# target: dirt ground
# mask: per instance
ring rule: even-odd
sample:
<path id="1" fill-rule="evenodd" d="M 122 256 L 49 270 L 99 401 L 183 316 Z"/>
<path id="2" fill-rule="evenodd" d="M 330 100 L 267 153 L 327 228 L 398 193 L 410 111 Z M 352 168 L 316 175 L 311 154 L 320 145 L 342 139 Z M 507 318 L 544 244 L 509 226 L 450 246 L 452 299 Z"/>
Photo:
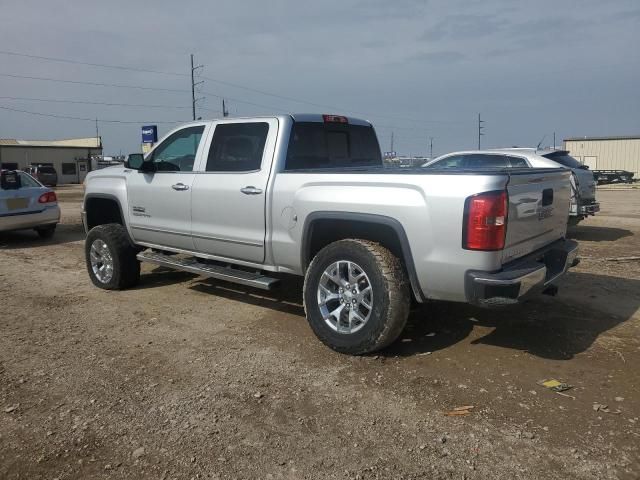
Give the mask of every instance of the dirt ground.
<path id="1" fill-rule="evenodd" d="M 640 478 L 640 261 L 615 261 L 610 258 L 640 256 L 640 190 L 598 191 L 603 211 L 570 232 L 581 244 L 582 262 L 562 281 L 558 297 L 539 296 L 519 307 L 500 310 L 481 310 L 462 305 L 434 303 L 414 310 L 402 339 L 378 355 L 350 357 L 334 353 L 317 341 L 306 323 L 301 305 L 301 282 L 289 281 L 273 294 L 144 265 L 141 285 L 129 291 L 105 292 L 92 286 L 86 273 L 83 256 L 83 233 L 79 218 L 81 193 L 77 187 L 59 188 L 64 220 L 52 240 L 42 241 L 33 232 L 0 234 L 0 479 L 174 478 L 399 479 L 587 479 Z M 574 387 L 558 395 L 537 383 L 553 377 Z M 444 416 L 451 408 L 474 405 L 467 416 Z"/>

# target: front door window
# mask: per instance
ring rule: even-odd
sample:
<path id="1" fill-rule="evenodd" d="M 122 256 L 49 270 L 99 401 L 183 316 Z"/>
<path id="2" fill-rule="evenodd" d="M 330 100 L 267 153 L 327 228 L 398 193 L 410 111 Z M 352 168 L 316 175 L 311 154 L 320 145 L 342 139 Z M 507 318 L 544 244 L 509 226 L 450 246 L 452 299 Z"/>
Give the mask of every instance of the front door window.
<path id="1" fill-rule="evenodd" d="M 177 131 L 165 140 L 152 152 L 150 161 L 154 163 L 158 171 L 173 172 L 182 171 L 189 172 L 193 170 L 197 150 L 204 130 L 204 126 L 193 126 Z"/>

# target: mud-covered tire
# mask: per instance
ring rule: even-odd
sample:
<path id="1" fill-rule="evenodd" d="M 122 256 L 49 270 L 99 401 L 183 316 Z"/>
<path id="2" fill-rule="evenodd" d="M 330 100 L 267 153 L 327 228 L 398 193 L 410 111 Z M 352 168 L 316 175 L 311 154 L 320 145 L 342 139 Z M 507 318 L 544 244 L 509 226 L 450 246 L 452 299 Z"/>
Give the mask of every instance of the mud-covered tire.
<path id="1" fill-rule="evenodd" d="M 140 273 L 140 263 L 136 257 L 138 251 L 130 242 L 125 227 L 119 224 L 106 224 L 93 227 L 88 234 L 85 243 L 85 258 L 88 272 L 93 284 L 100 288 L 110 290 L 118 290 L 131 287 L 139 283 Z M 100 279 L 94 270 L 91 258 L 93 244 L 106 246 L 112 273 Z"/>
<path id="2" fill-rule="evenodd" d="M 334 242 L 323 248 L 313 259 L 306 272 L 304 286 L 304 306 L 307 319 L 316 336 L 326 345 L 339 352 L 354 355 L 366 354 L 384 348 L 396 340 L 404 328 L 409 314 L 411 298 L 410 287 L 402 262 L 387 249 L 375 242 L 358 239 L 347 239 Z M 326 269 L 336 262 L 354 262 L 367 274 L 373 293 L 371 310 L 368 319 L 360 329 L 352 333 L 340 333 L 330 326 L 323 316 L 319 302 L 319 288 L 321 279 Z"/>

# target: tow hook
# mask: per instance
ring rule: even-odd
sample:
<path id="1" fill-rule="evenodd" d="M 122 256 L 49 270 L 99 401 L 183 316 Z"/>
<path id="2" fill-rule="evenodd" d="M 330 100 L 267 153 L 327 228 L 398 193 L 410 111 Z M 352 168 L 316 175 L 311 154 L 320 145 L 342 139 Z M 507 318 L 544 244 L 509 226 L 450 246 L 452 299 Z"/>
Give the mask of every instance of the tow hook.
<path id="1" fill-rule="evenodd" d="M 542 294 L 553 296 L 556 296 L 558 293 L 559 288 L 555 285 L 549 285 L 549 286 L 545 288 L 542 292 Z"/>

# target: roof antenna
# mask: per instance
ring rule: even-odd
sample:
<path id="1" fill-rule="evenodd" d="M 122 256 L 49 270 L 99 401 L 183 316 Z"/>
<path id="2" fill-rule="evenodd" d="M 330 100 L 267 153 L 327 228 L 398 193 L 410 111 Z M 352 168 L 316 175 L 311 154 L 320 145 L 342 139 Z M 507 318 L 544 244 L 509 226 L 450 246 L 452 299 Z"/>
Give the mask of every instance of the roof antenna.
<path id="1" fill-rule="evenodd" d="M 537 145 L 536 148 L 536 150 L 539 150 L 541 145 L 544 141 L 546 137 L 546 134 L 545 134 Z"/>

